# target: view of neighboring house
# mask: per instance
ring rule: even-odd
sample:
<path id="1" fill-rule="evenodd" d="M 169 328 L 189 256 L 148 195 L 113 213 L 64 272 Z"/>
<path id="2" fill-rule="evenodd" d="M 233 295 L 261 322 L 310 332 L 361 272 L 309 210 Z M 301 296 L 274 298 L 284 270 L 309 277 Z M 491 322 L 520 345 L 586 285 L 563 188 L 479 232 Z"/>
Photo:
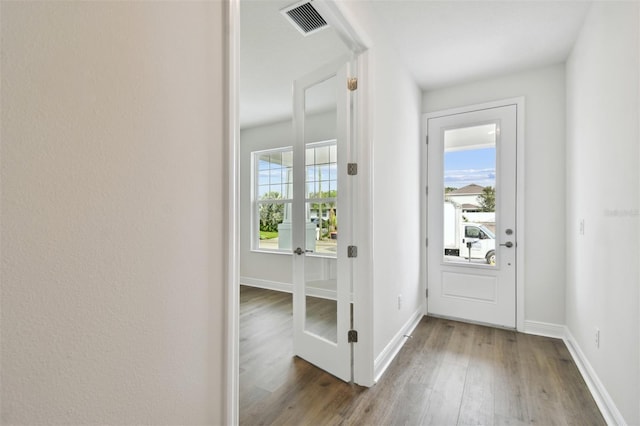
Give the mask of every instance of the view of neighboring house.
<path id="1" fill-rule="evenodd" d="M 484 187 L 476 184 L 471 184 L 445 193 L 445 199 L 453 202 L 460 206 L 463 212 L 481 212 L 480 201 L 478 197 L 482 194 Z"/>

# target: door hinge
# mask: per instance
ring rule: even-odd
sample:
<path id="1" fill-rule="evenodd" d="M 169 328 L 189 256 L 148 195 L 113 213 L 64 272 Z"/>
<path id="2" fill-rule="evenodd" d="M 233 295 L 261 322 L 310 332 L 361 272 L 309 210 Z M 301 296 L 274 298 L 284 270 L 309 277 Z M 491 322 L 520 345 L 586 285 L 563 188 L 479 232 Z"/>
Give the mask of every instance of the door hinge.
<path id="1" fill-rule="evenodd" d="M 428 242 L 429 244 L 428 239 L 428 238 L 426 238 L 426 247 L 428 247 Z"/>
<path id="2" fill-rule="evenodd" d="M 347 175 L 353 176 L 358 174 L 358 167 L 357 163 L 347 163 Z"/>
<path id="3" fill-rule="evenodd" d="M 426 135 L 426 142 L 427 146 L 429 142 L 429 137 L 430 136 Z"/>
<path id="4" fill-rule="evenodd" d="M 352 329 L 348 331 L 348 343 L 357 343 L 358 341 L 358 333 L 357 331 Z"/>
<path id="5" fill-rule="evenodd" d="M 358 85 L 358 81 L 357 77 L 347 78 L 347 87 L 349 91 L 353 91 L 357 90 Z"/>
<path id="6" fill-rule="evenodd" d="M 356 258 L 357 256 L 357 246 L 348 246 L 347 249 L 347 254 L 349 258 Z"/>
<path id="7" fill-rule="evenodd" d="M 430 297 L 428 296 L 429 294 L 429 290 L 427 287 L 426 292 L 426 298 Z"/>
<path id="8" fill-rule="evenodd" d="M 425 191 L 427 196 L 428 194 L 428 186 L 426 186 L 426 190 Z"/>

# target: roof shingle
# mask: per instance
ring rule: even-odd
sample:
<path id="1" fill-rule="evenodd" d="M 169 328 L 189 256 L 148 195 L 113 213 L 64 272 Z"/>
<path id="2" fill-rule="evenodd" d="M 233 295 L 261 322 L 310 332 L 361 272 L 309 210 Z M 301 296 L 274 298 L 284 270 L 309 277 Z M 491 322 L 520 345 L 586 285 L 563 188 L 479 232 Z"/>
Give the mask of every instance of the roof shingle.
<path id="1" fill-rule="evenodd" d="M 482 194 L 484 187 L 481 186 L 476 184 L 471 184 L 457 189 L 449 193 L 448 195 L 471 195 Z"/>

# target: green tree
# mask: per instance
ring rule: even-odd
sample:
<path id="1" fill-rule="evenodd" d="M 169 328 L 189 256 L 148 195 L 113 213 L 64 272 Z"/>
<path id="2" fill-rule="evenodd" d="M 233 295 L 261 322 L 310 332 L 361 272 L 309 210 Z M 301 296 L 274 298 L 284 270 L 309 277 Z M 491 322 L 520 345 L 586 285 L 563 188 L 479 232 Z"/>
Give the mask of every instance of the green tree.
<path id="1" fill-rule="evenodd" d="M 284 204 L 280 203 L 261 203 L 259 207 L 260 227 L 260 231 L 267 232 L 277 232 L 279 224 L 283 221 L 284 215 Z M 277 200 L 282 198 L 278 192 L 269 192 L 261 197 L 262 200 L 269 199 Z"/>
<path id="2" fill-rule="evenodd" d="M 450 199 L 449 194 L 458 189 L 458 188 L 447 186 L 444 189 L 444 197 L 445 201 L 450 201 Z"/>
<path id="3" fill-rule="evenodd" d="M 337 216 L 335 212 L 334 208 L 331 208 L 329 212 L 329 221 L 328 219 L 329 225 L 329 231 L 332 232 L 336 232 L 338 228 Z"/>
<path id="4" fill-rule="evenodd" d="M 315 211 L 318 215 L 318 217 L 322 216 L 321 212 L 328 211 L 336 206 L 334 202 L 330 202 L 328 203 L 311 203 L 310 207 L 312 211 Z M 321 191 L 309 194 L 309 199 L 328 199 L 337 197 L 337 190 L 331 190 L 329 191 Z"/>
<path id="5" fill-rule="evenodd" d="M 491 186 L 488 186 L 483 188 L 482 194 L 478 196 L 478 200 L 481 208 L 483 212 L 495 212 L 495 188 Z"/>
<path id="6" fill-rule="evenodd" d="M 320 234 L 321 238 L 327 237 L 331 231 L 337 231 L 337 218 L 335 215 L 335 202 L 317 202 L 309 204 L 311 211 L 318 219 L 318 224 L 320 228 Z M 337 190 L 321 191 L 320 191 L 309 194 L 309 198 L 318 200 L 321 199 L 333 199 L 337 198 Z M 323 219 L 327 215 L 328 219 Z"/>

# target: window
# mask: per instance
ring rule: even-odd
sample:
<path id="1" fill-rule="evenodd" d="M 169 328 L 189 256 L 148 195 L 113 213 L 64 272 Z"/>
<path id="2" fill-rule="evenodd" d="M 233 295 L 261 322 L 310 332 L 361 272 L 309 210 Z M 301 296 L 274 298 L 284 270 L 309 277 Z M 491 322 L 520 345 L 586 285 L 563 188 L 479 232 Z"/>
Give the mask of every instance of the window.
<path id="1" fill-rule="evenodd" d="M 468 226 L 466 227 L 465 228 L 465 237 L 470 238 L 481 238 L 482 233 L 479 228 Z"/>
<path id="2" fill-rule="evenodd" d="M 253 248 L 261 250 L 291 250 L 291 211 L 293 191 L 293 152 L 291 147 L 282 149 L 256 152 L 252 153 L 254 169 L 253 177 L 254 187 L 254 217 Z"/>
<path id="3" fill-rule="evenodd" d="M 290 252 L 292 248 L 293 159 L 293 151 L 291 147 L 253 153 L 254 221 L 252 236 L 254 249 L 261 250 Z M 306 249 L 316 254 L 335 255 L 337 250 L 338 227 L 337 206 L 337 149 L 335 140 L 307 144 L 305 155 L 306 186 L 305 195 L 306 216 L 305 231 Z"/>

